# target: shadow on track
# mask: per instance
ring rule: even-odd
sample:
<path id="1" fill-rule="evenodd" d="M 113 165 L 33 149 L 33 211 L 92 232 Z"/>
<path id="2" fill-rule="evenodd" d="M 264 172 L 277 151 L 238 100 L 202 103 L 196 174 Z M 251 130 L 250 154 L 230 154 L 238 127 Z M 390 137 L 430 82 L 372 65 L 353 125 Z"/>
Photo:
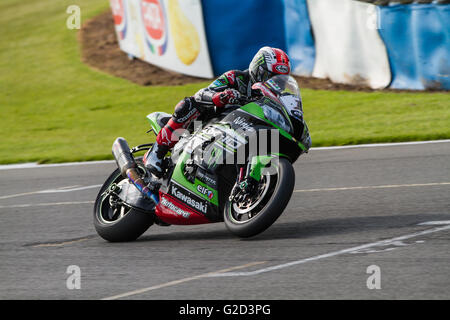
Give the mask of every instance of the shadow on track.
<path id="1" fill-rule="evenodd" d="M 259 235 L 248 239 L 241 239 L 234 236 L 224 228 L 223 230 L 207 231 L 177 231 L 172 233 L 162 234 L 148 234 L 141 237 L 136 241 L 140 242 L 151 241 L 188 241 L 209 240 L 213 241 L 218 240 L 234 239 L 244 241 L 256 241 L 282 239 L 302 239 L 333 235 L 345 234 L 375 230 L 392 229 L 399 229 L 414 226 L 422 222 L 434 220 L 444 220 L 448 219 L 448 214 L 414 214 L 416 215 L 386 216 L 352 217 L 324 219 L 308 221 L 287 223 L 276 223 L 267 230 Z"/>
<path id="2" fill-rule="evenodd" d="M 195 241 L 202 240 L 216 240 L 235 239 L 239 239 L 234 236 L 223 226 L 223 230 L 209 231 L 174 231 L 173 233 L 161 234 L 151 234 L 151 229 L 149 229 L 148 234 L 145 234 L 136 240 L 136 242 L 149 241 L 174 241 L 172 240 L 181 241 L 187 241 L 191 240 Z"/>
<path id="3" fill-rule="evenodd" d="M 388 229 L 398 229 L 410 227 L 426 221 L 439 220 L 444 220 L 448 219 L 448 214 L 416 214 L 412 215 L 390 216 L 349 217 L 343 218 L 324 219 L 301 222 L 275 224 L 265 232 L 253 238 L 245 239 L 248 241 L 281 239 L 304 239 L 332 235 L 347 234 L 357 232 Z"/>

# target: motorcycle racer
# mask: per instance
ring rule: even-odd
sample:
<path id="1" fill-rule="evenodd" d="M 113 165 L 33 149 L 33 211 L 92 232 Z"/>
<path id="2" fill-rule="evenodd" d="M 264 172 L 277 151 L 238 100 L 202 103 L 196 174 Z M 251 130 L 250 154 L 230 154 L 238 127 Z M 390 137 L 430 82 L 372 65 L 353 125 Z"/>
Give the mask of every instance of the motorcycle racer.
<path id="1" fill-rule="evenodd" d="M 250 98 L 252 94 L 252 85 L 259 82 L 263 82 L 276 75 L 282 74 L 289 75 L 291 69 L 288 55 L 283 50 L 266 46 L 261 48 L 256 54 L 252 60 L 247 70 L 231 70 L 224 73 L 207 87 L 200 90 L 193 96 L 185 98 L 178 103 L 171 118 L 158 134 L 155 142 L 153 146 L 144 157 L 145 166 L 154 174 L 159 178 L 163 172 L 163 160 L 168 151 L 179 141 L 175 131 L 179 129 L 187 129 L 189 125 L 201 115 L 200 107 L 214 108 L 215 107 L 219 110 L 228 105 L 233 105 L 240 104 L 240 98 L 245 97 Z"/>

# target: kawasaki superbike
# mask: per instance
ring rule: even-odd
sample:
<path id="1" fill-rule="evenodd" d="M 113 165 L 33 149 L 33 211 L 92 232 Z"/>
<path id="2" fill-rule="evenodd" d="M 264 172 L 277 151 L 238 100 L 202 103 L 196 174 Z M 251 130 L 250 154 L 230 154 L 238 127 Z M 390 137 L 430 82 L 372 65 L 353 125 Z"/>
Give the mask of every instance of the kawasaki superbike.
<path id="1" fill-rule="evenodd" d="M 223 222 L 231 233 L 240 237 L 250 237 L 261 233 L 273 224 L 287 206 L 293 192 L 295 181 L 295 173 L 292 165 L 302 153 L 307 152 L 311 145 L 310 135 L 303 114 L 300 92 L 296 80 L 290 76 L 278 75 L 263 83 L 257 83 L 252 86 L 252 99 L 244 101 L 239 105 L 229 106 L 217 112 L 211 107 L 202 109 L 203 127 L 196 122 L 179 135 L 179 141 L 164 160 L 164 173 L 162 177 L 156 178 L 143 164 L 152 144 L 143 144 L 130 149 L 125 139 L 117 138 L 113 144 L 112 152 L 118 167 L 109 177 L 100 190 L 94 205 L 94 223 L 96 230 L 101 237 L 111 242 L 135 240 L 154 224 L 162 226 L 177 225 L 187 225 Z M 155 112 L 147 116 L 153 132 L 157 134 L 170 118 L 169 113 Z M 146 152 L 144 157 L 136 155 L 140 152 Z"/>

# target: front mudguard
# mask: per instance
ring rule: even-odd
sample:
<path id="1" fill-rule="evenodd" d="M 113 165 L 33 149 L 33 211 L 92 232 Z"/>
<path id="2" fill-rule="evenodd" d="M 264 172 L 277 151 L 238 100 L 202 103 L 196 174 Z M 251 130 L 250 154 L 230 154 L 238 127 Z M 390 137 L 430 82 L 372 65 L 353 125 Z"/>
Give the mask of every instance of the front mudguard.
<path id="1" fill-rule="evenodd" d="M 276 163 L 280 157 L 286 158 L 290 163 L 290 159 L 286 155 L 278 153 L 273 153 L 268 155 L 257 155 L 252 157 L 249 163 L 249 170 L 248 175 L 256 181 L 260 181 L 261 177 L 266 174 L 273 174 L 276 170 Z M 267 165 L 270 163 L 271 164 L 268 168 Z"/>

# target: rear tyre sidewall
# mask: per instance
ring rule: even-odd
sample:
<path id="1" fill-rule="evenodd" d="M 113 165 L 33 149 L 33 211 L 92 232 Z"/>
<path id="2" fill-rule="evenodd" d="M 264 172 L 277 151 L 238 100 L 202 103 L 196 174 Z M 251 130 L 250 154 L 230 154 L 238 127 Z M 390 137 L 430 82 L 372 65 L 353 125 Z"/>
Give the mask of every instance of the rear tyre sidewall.
<path id="1" fill-rule="evenodd" d="M 105 222 L 100 217 L 100 207 L 102 203 L 102 195 L 104 191 L 108 189 L 113 182 L 120 182 L 123 178 L 118 168 L 108 178 L 100 190 L 97 196 L 94 207 L 94 226 L 98 234 L 104 239 L 110 242 L 119 242 L 134 241 L 140 236 L 152 225 L 154 221 L 152 213 L 145 213 L 132 209 L 119 220 L 111 222 Z"/>

